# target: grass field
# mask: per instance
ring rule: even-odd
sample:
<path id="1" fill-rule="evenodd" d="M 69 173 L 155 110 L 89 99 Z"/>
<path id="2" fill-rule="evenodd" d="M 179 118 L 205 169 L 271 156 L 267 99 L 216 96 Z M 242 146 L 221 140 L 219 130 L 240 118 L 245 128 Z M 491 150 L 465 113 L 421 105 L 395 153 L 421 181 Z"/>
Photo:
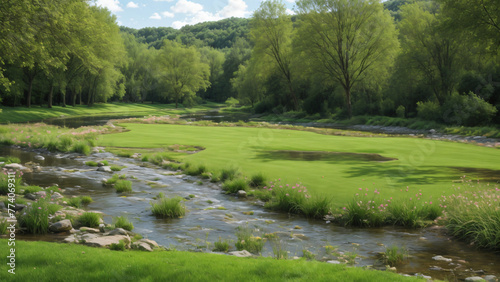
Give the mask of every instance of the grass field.
<path id="1" fill-rule="evenodd" d="M 413 281 L 417 280 L 388 272 L 364 270 L 360 268 L 303 260 L 294 261 L 288 260 L 277 260 L 270 258 L 238 258 L 225 255 L 169 251 L 164 251 L 151 253 L 134 251 L 121 252 L 69 244 L 16 241 L 16 264 L 15 275 L 8 273 L 7 258 L 8 247 L 1 247 L 1 253 L 3 264 L 0 270 L 0 281 L 108 281 Z M 2 238 L 0 245 L 7 246 L 8 241 Z"/>
<path id="2" fill-rule="evenodd" d="M 122 116 L 133 115 L 141 116 L 142 115 L 161 115 L 183 113 L 198 111 L 209 110 L 214 108 L 218 108 L 221 104 L 210 103 L 203 105 L 199 105 L 192 108 L 183 108 L 182 105 L 179 109 L 175 109 L 175 104 L 138 104 L 116 103 L 108 103 L 106 104 L 96 104 L 92 107 L 77 105 L 76 107 L 68 106 L 67 107 L 55 106 L 51 108 L 33 106 L 32 108 L 20 107 L 0 107 L 0 123 L 15 122 L 40 121 L 44 119 L 61 117 L 62 116 L 70 116 L 74 117 L 81 116 L 104 115 Z"/>
<path id="3" fill-rule="evenodd" d="M 300 182 L 313 194 L 331 197 L 336 205 L 340 206 L 351 200 L 360 187 L 364 189 L 363 193 L 370 193 L 377 189 L 381 196 L 387 198 L 409 197 L 421 191 L 423 199 L 430 197 L 436 198 L 443 194 L 452 193 L 452 181 L 457 180 L 464 175 L 480 179 L 484 182 L 500 181 L 500 150 L 467 144 L 412 138 L 394 137 L 370 137 L 329 136 L 303 131 L 255 128 L 227 127 L 211 127 L 175 125 L 123 124 L 129 132 L 101 136 L 100 144 L 105 146 L 147 148 L 158 148 L 176 144 L 205 147 L 204 151 L 186 156 L 184 160 L 193 164 L 204 164 L 209 169 L 220 169 L 232 166 L 238 167 L 248 177 L 260 171 L 270 180 L 281 179 L 280 183 L 293 185 Z M 336 152 L 340 153 L 315 154 L 309 151 Z M 398 159 L 380 162 L 385 158 Z"/>

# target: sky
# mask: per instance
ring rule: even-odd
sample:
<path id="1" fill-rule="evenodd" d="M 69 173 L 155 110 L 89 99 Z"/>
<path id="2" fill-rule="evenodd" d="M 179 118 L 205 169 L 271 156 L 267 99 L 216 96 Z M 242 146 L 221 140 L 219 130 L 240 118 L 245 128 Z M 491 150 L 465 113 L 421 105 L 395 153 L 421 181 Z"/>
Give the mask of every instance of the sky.
<path id="1" fill-rule="evenodd" d="M 202 22 L 219 20 L 232 17 L 251 17 L 252 13 L 259 7 L 262 0 L 131 0 L 96 0 L 96 5 L 108 8 L 113 14 L 117 16 L 117 21 L 119 25 L 138 29 L 146 27 L 172 27 L 178 29 L 185 25 L 191 25 Z M 288 9 L 288 13 L 293 14 L 295 0 L 282 0 L 286 4 Z"/>

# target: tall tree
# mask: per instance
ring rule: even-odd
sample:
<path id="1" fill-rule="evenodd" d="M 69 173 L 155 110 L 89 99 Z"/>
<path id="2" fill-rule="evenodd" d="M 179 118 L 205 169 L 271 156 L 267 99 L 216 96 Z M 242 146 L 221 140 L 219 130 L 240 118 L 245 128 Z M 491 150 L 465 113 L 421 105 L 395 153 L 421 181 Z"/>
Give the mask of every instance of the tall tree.
<path id="1" fill-rule="evenodd" d="M 293 82 L 292 69 L 291 67 L 294 56 L 292 53 L 292 48 L 293 28 L 291 18 L 287 14 L 286 6 L 279 0 L 268 0 L 261 3 L 260 8 L 254 12 L 251 24 L 251 38 L 254 44 L 254 47 L 252 56 L 258 60 L 265 60 L 275 67 L 286 81 L 289 93 L 289 98 L 293 103 L 293 107 L 296 111 L 299 107 L 298 99 L 295 93 Z"/>
<path id="2" fill-rule="evenodd" d="M 389 13 L 378 0 L 298 0 L 297 5 L 300 20 L 298 43 L 302 48 L 303 52 L 307 53 L 313 61 L 313 67 L 318 73 L 323 74 L 332 82 L 337 82 L 343 87 L 349 116 L 352 117 L 351 94 L 352 88 L 369 72 L 377 71 L 391 66 L 399 46 L 395 25 L 393 20 Z"/>
<path id="3" fill-rule="evenodd" d="M 162 48 L 157 60 L 159 76 L 160 80 L 164 83 L 167 89 L 164 95 L 172 98 L 175 102 L 177 108 L 180 99 L 190 99 L 200 90 L 204 90 L 210 85 L 209 78 L 209 65 L 201 61 L 201 56 L 194 46 L 188 47 L 176 42 L 165 40 Z"/>

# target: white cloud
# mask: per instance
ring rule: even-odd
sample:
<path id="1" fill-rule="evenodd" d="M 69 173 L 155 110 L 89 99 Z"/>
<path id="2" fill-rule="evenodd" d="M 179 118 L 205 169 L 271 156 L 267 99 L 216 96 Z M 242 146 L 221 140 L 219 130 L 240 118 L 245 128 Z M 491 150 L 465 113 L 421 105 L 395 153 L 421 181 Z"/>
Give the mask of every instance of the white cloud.
<path id="1" fill-rule="evenodd" d="M 174 13 L 168 12 L 169 11 L 165 11 L 161 13 L 162 16 L 168 18 L 173 18 L 175 16 Z"/>
<path id="2" fill-rule="evenodd" d="M 185 0 L 179 0 L 171 9 L 175 12 L 180 13 L 184 13 L 190 16 L 181 21 L 176 21 L 172 23 L 172 27 L 177 29 L 182 27 L 185 25 L 193 25 L 202 22 L 213 21 L 217 21 L 225 18 L 234 17 L 245 17 L 251 13 L 247 10 L 248 7 L 244 0 L 228 0 L 227 6 L 225 6 L 219 11 L 215 13 L 208 12 L 203 10 L 203 6 L 199 4 Z"/>
<path id="3" fill-rule="evenodd" d="M 171 2 L 175 0 L 154 0 L 152 1 L 159 2 Z"/>
<path id="4" fill-rule="evenodd" d="M 154 14 L 150 16 L 149 19 L 161 20 L 161 16 L 157 13 L 152 13 Z"/>
<path id="5" fill-rule="evenodd" d="M 178 0 L 178 1 L 175 5 L 171 7 L 171 10 L 176 13 L 196 14 L 197 13 L 201 12 L 203 10 L 203 6 L 200 4 L 186 0 Z"/>
<path id="6" fill-rule="evenodd" d="M 117 0 L 97 0 L 96 3 L 97 6 L 101 6 L 106 8 L 110 10 L 110 11 L 114 13 L 123 11 L 123 10 L 120 5 L 120 2 Z"/>
<path id="7" fill-rule="evenodd" d="M 129 2 L 126 6 L 128 8 L 137 8 L 139 7 L 138 4 L 137 4 L 133 2 Z"/>

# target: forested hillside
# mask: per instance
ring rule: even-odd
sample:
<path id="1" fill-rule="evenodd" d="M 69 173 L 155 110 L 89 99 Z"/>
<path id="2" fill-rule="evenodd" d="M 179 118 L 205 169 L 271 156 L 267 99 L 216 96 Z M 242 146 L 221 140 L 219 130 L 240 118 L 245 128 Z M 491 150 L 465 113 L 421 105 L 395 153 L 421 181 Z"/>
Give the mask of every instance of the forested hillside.
<path id="1" fill-rule="evenodd" d="M 288 112 L 325 118 L 346 118 L 358 115 L 378 115 L 419 118 L 448 124 L 474 126 L 500 123 L 500 92 L 500 2 L 491 0 L 395 0 L 382 2 L 359 0 L 301 0 L 297 1 L 295 15 L 289 16 L 282 1 L 266 0 L 250 19 L 233 18 L 187 26 L 178 30 L 168 27 L 134 29 L 117 26 L 115 17 L 108 10 L 90 5 L 85 0 L 53 0 L 49 4 L 27 0 L 5 0 L 0 8 L 0 99 L 3 106 L 38 105 L 49 107 L 54 104 L 71 105 L 113 101 L 171 103 L 189 106 L 208 100 L 222 102 L 233 96 L 243 105 L 249 105 L 257 113 L 269 112 L 278 113 Z"/>

